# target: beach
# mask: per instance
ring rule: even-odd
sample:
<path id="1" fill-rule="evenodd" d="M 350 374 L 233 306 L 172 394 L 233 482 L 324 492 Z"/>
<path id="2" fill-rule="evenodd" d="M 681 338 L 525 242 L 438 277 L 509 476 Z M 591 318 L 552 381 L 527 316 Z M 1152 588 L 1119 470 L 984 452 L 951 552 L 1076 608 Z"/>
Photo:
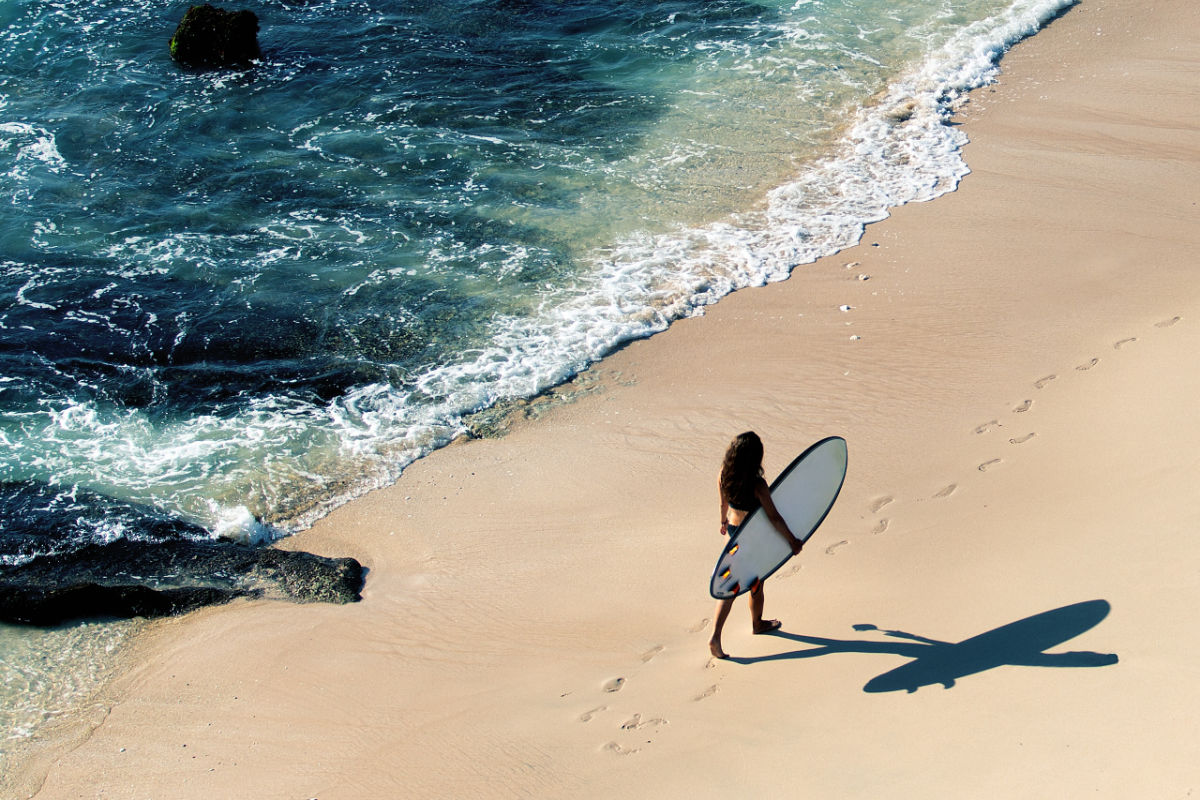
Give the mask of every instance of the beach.
<path id="1" fill-rule="evenodd" d="M 49 724 L 14 754 L 4 796 L 54 798 L 685 797 L 699 792 L 778 797 L 1186 797 L 1200 781 L 1190 737 L 1200 690 L 1191 678 L 1200 638 L 1188 622 L 1199 600 L 1200 426 L 1192 412 L 1200 347 L 1200 161 L 1199 8 L 1186 0 L 1085 0 L 1004 56 L 999 82 L 975 91 L 955 121 L 971 138 L 963 153 L 971 171 L 956 191 L 869 226 L 860 245 L 797 268 L 789 281 L 739 291 L 652 338 L 633 342 L 513 416 L 505 436 L 458 441 L 410 465 L 396 484 L 348 503 L 278 546 L 359 559 L 369 570 L 362 602 L 344 607 L 244 601 L 150 624 L 125 651 L 122 671 L 78 712 Z M 802 553 L 766 583 L 766 613 L 784 623 L 777 635 L 750 636 L 747 604 L 739 599 L 725 632 L 726 662 L 710 658 L 707 645 L 714 603 L 704 589 L 720 548 L 716 472 L 729 439 L 750 428 L 764 438 L 768 478 L 824 435 L 845 436 L 851 465 L 837 505 Z"/>

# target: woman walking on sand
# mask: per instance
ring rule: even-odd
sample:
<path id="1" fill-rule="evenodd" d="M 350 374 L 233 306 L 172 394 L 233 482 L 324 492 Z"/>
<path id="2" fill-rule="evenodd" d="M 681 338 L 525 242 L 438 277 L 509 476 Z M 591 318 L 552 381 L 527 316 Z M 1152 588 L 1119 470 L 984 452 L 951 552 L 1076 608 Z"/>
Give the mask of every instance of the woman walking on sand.
<path id="1" fill-rule="evenodd" d="M 804 544 L 794 536 L 772 501 L 769 488 L 763 476 L 763 444 L 755 432 L 747 432 L 739 435 L 731 442 L 725 454 L 719 478 L 720 510 L 720 527 L 722 535 L 734 535 L 738 528 L 752 512 L 761 507 L 777 530 L 790 544 L 793 554 L 800 552 Z M 762 582 L 749 592 L 753 634 L 767 633 L 779 629 L 782 624 L 777 620 L 763 620 L 763 612 L 765 599 Z M 709 643 L 712 655 L 718 658 L 728 658 L 720 643 L 723 629 L 735 598 L 718 600 L 713 633 Z"/>

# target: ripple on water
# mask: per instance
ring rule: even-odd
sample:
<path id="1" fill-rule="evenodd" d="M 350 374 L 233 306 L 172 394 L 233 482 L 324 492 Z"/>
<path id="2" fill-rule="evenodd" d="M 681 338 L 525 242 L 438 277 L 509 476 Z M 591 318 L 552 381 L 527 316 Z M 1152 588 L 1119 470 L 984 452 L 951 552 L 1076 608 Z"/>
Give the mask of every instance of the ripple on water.
<path id="1" fill-rule="evenodd" d="M 32 735 L 39 726 L 74 710 L 90 698 L 112 673 L 122 644 L 144 623 L 137 621 L 81 623 L 50 629 L 41 629 L 12 626 L 0 623 L 0 767 L 16 744 Z"/>

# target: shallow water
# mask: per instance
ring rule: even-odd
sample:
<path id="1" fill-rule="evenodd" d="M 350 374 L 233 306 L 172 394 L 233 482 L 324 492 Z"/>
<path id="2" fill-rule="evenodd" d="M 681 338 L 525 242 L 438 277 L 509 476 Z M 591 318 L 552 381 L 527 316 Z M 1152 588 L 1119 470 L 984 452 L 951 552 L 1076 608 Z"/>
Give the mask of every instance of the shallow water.
<path id="1" fill-rule="evenodd" d="M 80 703 L 95 692 L 112 673 L 116 662 L 115 655 L 120 647 L 142 624 L 137 621 L 87 623 L 42 630 L 0 624 L 0 725 L 0 775 L 7 769 L 6 762 L 14 746 L 30 736 L 45 723 L 77 710 Z"/>
<path id="2" fill-rule="evenodd" d="M 124 0 L 10 0 L 0 6 L 0 183 L 4 199 L 0 246 L 0 489 L 10 498 L 45 497 L 8 517 L 0 534 L 0 558 L 10 563 L 86 540 L 136 534 L 149 523 L 108 514 L 113 499 L 184 518 L 215 533 L 267 538 L 304 526 L 352 496 L 396 478 L 407 464 L 462 432 L 462 415 L 557 384 L 627 340 L 652 334 L 740 287 L 782 279 L 798 266 L 853 243 L 891 207 L 951 191 L 964 174 L 961 132 L 943 123 L 966 91 L 988 79 L 1002 50 L 1068 4 L 1067 0 L 690 0 L 650 4 L 628 1 L 450 0 L 440 3 L 273 0 L 256 4 L 264 62 L 247 71 L 195 72 L 173 65 L 165 47 L 182 7 Z M 67 507 L 77 516 L 69 537 L 30 540 L 45 516 Z M 17 645 L 16 633 L 0 642 L 4 663 L 38 659 Z M 109 642 L 108 628 L 87 626 L 79 641 Z M 0 728 L 26 730 L 23 721 L 0 719 Z M 62 698 L 85 693 L 68 680 Z"/>

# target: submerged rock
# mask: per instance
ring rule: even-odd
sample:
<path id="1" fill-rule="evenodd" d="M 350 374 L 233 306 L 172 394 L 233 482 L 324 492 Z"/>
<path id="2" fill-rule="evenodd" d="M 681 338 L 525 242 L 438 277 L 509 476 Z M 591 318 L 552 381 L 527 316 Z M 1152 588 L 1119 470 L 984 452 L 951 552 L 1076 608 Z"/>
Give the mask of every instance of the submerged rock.
<path id="1" fill-rule="evenodd" d="M 140 542 L 121 540 L 105 545 L 91 545 L 66 554 L 43 556 L 21 565 L 0 567 L 0 621 L 19 624 L 52 625 L 68 620 L 104 617 L 155 617 L 181 613 L 207 605 L 224 603 L 240 597 L 267 597 L 302 602 L 348 603 L 359 600 L 364 579 L 362 566 L 353 558 L 327 558 L 311 554 L 219 541 Z"/>
<path id="2" fill-rule="evenodd" d="M 159 509 L 111 497 L 77 486 L 49 484 L 37 481 L 0 482 L 0 564 L 17 564 L 54 553 L 65 553 L 119 539 L 127 539 L 149 543 L 183 540 L 210 541 L 213 535 L 205 528 Z"/>
<path id="3" fill-rule="evenodd" d="M 896 105 L 884 113 L 885 118 L 891 125 L 900 125 L 907 122 L 913 118 L 917 110 L 917 105 L 915 100 L 909 100 L 909 101 Z"/>
<path id="4" fill-rule="evenodd" d="M 257 39 L 259 27 L 257 16 L 249 10 L 229 12 L 207 4 L 189 7 L 170 41 L 170 51 L 173 58 L 183 64 L 195 67 L 228 67 L 248 64 L 262 56 Z"/>

